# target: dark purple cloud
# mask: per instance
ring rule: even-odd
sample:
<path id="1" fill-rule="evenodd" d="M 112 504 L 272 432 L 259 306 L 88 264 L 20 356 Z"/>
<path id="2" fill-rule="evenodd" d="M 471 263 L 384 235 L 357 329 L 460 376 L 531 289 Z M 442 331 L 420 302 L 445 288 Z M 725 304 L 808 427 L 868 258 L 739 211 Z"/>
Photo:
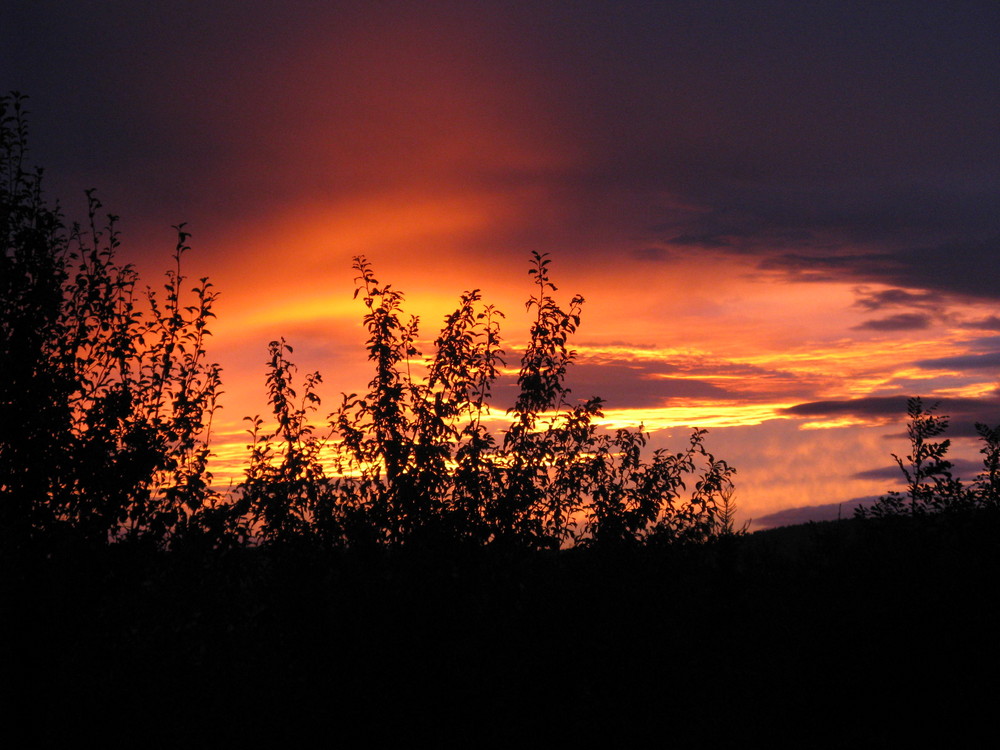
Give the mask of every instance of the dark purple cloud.
<path id="1" fill-rule="evenodd" d="M 959 323 L 959 327 L 971 329 L 992 330 L 1000 331 L 1000 317 L 994 315 L 981 319 Z"/>
<path id="2" fill-rule="evenodd" d="M 577 398 L 601 397 L 608 408 L 647 408 L 670 405 L 671 400 L 682 399 L 733 399 L 743 396 L 739 392 L 722 388 L 704 380 L 668 377 L 649 377 L 645 368 L 604 364 L 599 365 L 575 364 L 567 375 L 567 384 Z"/>
<path id="3" fill-rule="evenodd" d="M 829 247 L 825 253 L 806 254 L 802 252 L 786 252 L 768 256 L 759 261 L 758 268 L 764 271 L 783 273 L 795 281 L 818 282 L 857 280 L 861 277 L 876 277 L 889 276 L 898 271 L 900 264 L 898 259 L 889 253 L 856 253 L 830 254 Z"/>
<path id="4" fill-rule="evenodd" d="M 935 310 L 940 308 L 944 301 L 939 294 L 931 292 L 910 292 L 906 290 L 896 288 L 877 291 L 862 288 L 855 291 L 858 295 L 854 305 L 870 311 L 876 311 L 894 307 L 903 307 L 929 309 Z"/>
<path id="5" fill-rule="evenodd" d="M 907 397 L 869 397 L 860 399 L 819 401 L 799 404 L 783 410 L 787 415 L 805 417 L 835 416 L 848 415 L 870 417 L 875 416 L 879 417 L 901 415 L 905 415 L 907 408 Z"/>
<path id="6" fill-rule="evenodd" d="M 940 358 L 920 360 L 915 363 L 920 367 L 938 369 L 950 369 L 964 371 L 1000 371 L 1000 352 L 990 352 L 981 354 L 971 354 Z"/>
<path id="7" fill-rule="evenodd" d="M 827 416 L 845 414 L 851 414 L 859 416 L 877 416 L 906 413 L 908 398 L 899 396 L 885 397 L 874 396 L 857 399 L 820 401 L 796 405 L 783 410 L 787 413 L 799 416 Z M 944 414 L 967 413 L 988 409 L 1000 408 L 1000 400 L 993 398 L 988 399 L 966 398 L 945 398 L 941 399 L 923 398 L 925 407 L 931 407 L 937 404 L 936 412 Z"/>
<path id="8" fill-rule="evenodd" d="M 898 465 L 892 465 L 875 469 L 858 472 L 851 476 L 852 479 L 875 479 L 898 484 L 902 479 L 902 472 Z"/>
<path id="9" fill-rule="evenodd" d="M 804 403 L 782 410 L 790 416 L 809 418 L 848 416 L 883 419 L 896 417 L 901 422 L 906 420 L 908 399 L 904 397 L 886 397 L 875 396 L 857 399 L 821 401 Z M 933 408 L 935 414 L 948 417 L 949 425 L 945 438 L 972 438 L 979 437 L 974 424 L 981 422 L 992 426 L 1000 424 L 1000 399 L 994 398 L 945 398 L 941 399 L 923 398 L 925 408 Z"/>
<path id="10" fill-rule="evenodd" d="M 930 327 L 933 319 L 929 315 L 921 313 L 900 313 L 889 317 L 867 321 L 852 328 L 856 330 L 895 331 L 914 330 L 922 330 Z"/>
<path id="11" fill-rule="evenodd" d="M 979 337 L 966 343 L 967 348 L 973 352 L 985 354 L 991 353 L 1000 350 L 1000 335 Z"/>
<path id="12" fill-rule="evenodd" d="M 1000 246 L 1000 140 L 995 136 L 1000 109 L 1000 6 L 988 0 L 958 4 L 817 2 L 696 3 L 599 2 L 514 4 L 503 2 L 330 2 L 258 0 L 69 3 L 42 0 L 6 7 L 0 30 L 2 84 L 31 94 L 38 159 L 53 168 L 59 196 L 97 184 L 117 211 L 136 222 L 245 220 L 311 193 L 331 196 L 438 179 L 442 163 L 470 185 L 499 190 L 534 190 L 561 205 L 545 238 L 552 249 L 573 248 L 583 257 L 609 248 L 704 247 L 760 257 L 762 269 L 787 271 L 794 278 L 866 281 L 996 299 L 1000 294 L 989 270 Z M 548 154 L 563 148 L 568 160 L 536 165 L 498 151 L 496 159 L 442 158 L 450 146 L 475 132 L 468 154 L 490 154 L 499 134 Z"/>
<path id="13" fill-rule="evenodd" d="M 571 391 L 571 400 L 585 400 L 595 396 L 601 398 L 606 408 L 649 408 L 670 405 L 673 400 L 704 399 L 724 400 L 758 398 L 757 394 L 747 394 L 737 390 L 721 387 L 701 378 L 669 376 L 680 372 L 682 368 L 668 363 L 648 362 L 631 363 L 622 361 L 596 363 L 590 362 L 574 362 L 568 369 L 565 384 Z M 499 403 L 505 409 L 512 404 L 516 394 L 516 376 L 505 376 L 493 387 Z M 722 365 L 712 371 L 727 372 Z"/>

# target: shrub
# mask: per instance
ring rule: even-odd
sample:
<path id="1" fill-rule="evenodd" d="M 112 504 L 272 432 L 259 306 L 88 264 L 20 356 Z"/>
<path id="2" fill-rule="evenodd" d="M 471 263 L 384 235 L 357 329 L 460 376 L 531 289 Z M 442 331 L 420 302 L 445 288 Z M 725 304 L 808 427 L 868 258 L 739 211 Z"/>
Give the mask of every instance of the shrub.
<path id="1" fill-rule="evenodd" d="M 577 544 L 622 545 L 654 539 L 698 542 L 732 526 L 726 515 L 734 470 L 704 449 L 704 431 L 695 430 L 684 452 L 656 451 L 644 458 L 648 435 L 642 428 L 609 432 L 601 427 L 601 398 L 575 399 L 565 380 L 576 354 L 568 343 L 580 324 L 583 299 L 575 295 L 565 307 L 556 301 L 547 255 L 534 253 L 529 271 L 536 287 L 526 306 L 533 317 L 505 430 L 492 393 L 505 362 L 499 327 L 503 314 L 483 302 L 478 289 L 465 293 L 433 342 L 433 353 L 423 360 L 418 350 L 419 320 L 403 315 L 404 294 L 378 280 L 365 257 L 353 261 L 374 374 L 364 394 L 346 394 L 321 434 L 310 422 L 310 413 L 320 408 L 318 372 L 296 387 L 292 348 L 282 339 L 269 344 L 267 387 L 274 423 L 250 417 L 251 446 L 244 480 L 226 502 L 212 489 L 209 465 L 211 424 L 221 386 L 220 369 L 207 361 L 206 344 L 216 294 L 205 277 L 189 290 L 181 267 L 190 234 L 179 224 L 173 262 L 161 291 L 140 291 L 137 270 L 119 261 L 120 238 L 114 214 L 100 220 L 101 202 L 88 190 L 88 221 L 66 228 L 58 208 L 49 208 L 42 195 L 40 171 L 28 172 L 24 97 L 0 97 L 0 348 L 0 532 L 11 549 L 62 531 L 92 543 L 140 539 L 163 547 L 194 538 L 212 545 L 317 539 L 332 547 L 457 543 L 554 550 Z"/>
<path id="2" fill-rule="evenodd" d="M 992 428 L 980 422 L 975 425 L 983 445 L 980 451 L 984 457 L 984 468 L 973 483 L 967 487 L 951 474 L 952 464 L 946 457 L 951 444 L 949 439 L 938 441 L 932 440 L 946 433 L 949 423 L 948 416 L 934 414 L 939 404 L 925 407 L 921 397 L 911 397 L 908 401 L 908 421 L 907 432 L 912 451 L 904 458 L 891 454 L 906 479 L 907 489 L 903 492 L 891 491 L 877 500 L 870 509 L 859 507 L 856 512 L 857 517 L 888 517 L 906 515 L 914 516 L 951 511 L 1000 507 L 1000 427 Z"/>
<path id="3" fill-rule="evenodd" d="M 180 264 L 189 234 L 179 225 L 173 265 L 161 292 L 137 293 L 138 275 L 133 267 L 116 260 L 120 242 L 114 214 L 99 221 L 100 202 L 88 191 L 88 223 L 65 228 L 60 211 L 47 206 L 41 190 L 41 171 L 26 171 L 27 137 L 23 96 L 0 97 L 0 231 L 4 242 L 0 271 L 0 525 L 16 544 L 59 527 L 90 540 L 145 537 L 161 543 L 185 530 L 195 530 L 215 498 L 207 469 L 209 431 L 220 383 L 219 369 L 206 361 L 205 344 L 215 294 L 206 278 L 198 282 L 188 303 Z"/>
<path id="4" fill-rule="evenodd" d="M 499 415 L 490 402 L 504 359 L 499 330 L 502 313 L 482 302 L 479 290 L 466 292 L 434 341 L 434 353 L 422 361 L 417 347 L 419 320 L 403 316 L 403 293 L 378 281 L 367 259 L 355 257 L 356 295 L 363 300 L 368 356 L 375 370 L 366 394 L 347 394 L 330 419 L 331 439 L 317 440 L 306 420 L 307 409 L 319 405 L 313 389 L 319 375 L 307 378 L 302 404 L 292 412 L 291 365 L 283 357 L 290 349 L 283 341 L 271 343 L 268 382 L 277 429 L 263 432 L 261 419 L 251 418 L 252 454 L 240 501 L 262 541 L 313 532 L 331 545 L 370 543 L 389 546 L 447 540 L 535 549 L 556 549 L 577 544 L 629 544 L 652 538 L 674 541 L 702 541 L 727 527 L 719 503 L 730 496 L 734 469 L 704 450 L 704 431 L 696 429 L 685 452 L 673 454 L 661 449 L 643 459 L 648 436 L 642 429 L 608 432 L 599 427 L 602 403 L 597 397 L 575 402 L 564 381 L 575 354 L 567 343 L 579 324 L 583 299 L 575 296 L 565 310 L 554 299 L 547 255 L 534 253 L 529 271 L 537 286 L 526 307 L 535 313 L 518 373 L 516 398 L 506 413 L 510 423 L 502 432 L 488 427 Z M 323 447 L 330 449 L 332 473 L 327 473 L 319 456 Z M 682 499 L 687 476 L 698 475 L 689 498 Z"/>

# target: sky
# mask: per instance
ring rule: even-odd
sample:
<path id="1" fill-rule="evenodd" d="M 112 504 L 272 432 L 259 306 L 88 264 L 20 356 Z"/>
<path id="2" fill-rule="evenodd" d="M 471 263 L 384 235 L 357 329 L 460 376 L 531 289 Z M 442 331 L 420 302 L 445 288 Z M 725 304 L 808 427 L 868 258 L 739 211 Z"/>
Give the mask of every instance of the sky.
<path id="1" fill-rule="evenodd" d="M 503 330 L 512 365 L 527 334 L 530 252 L 548 252 L 561 302 L 578 293 L 586 299 L 568 383 L 576 397 L 603 396 L 607 426 L 645 424 L 655 447 L 684 448 L 691 427 L 708 428 L 707 447 L 737 468 L 735 501 L 754 528 L 850 513 L 854 504 L 900 484 L 892 453 L 906 454 L 905 398 L 918 394 L 950 416 L 958 470 L 976 472 L 975 421 L 1000 424 L 1000 274 L 995 268 L 1000 234 L 1000 3 L 978 2 L 724 2 L 418 2 L 267 0 L 35 2 L 6 2 L 0 12 L 0 87 L 29 95 L 32 160 L 45 168 L 46 193 L 73 219 L 85 214 L 84 189 L 95 188 L 106 209 L 121 216 L 122 254 L 154 285 L 168 266 L 179 221 L 193 234 L 185 272 L 210 278 L 219 292 L 210 355 L 223 366 L 225 396 L 215 426 L 216 476 L 236 477 L 246 446 L 244 416 L 267 412 L 264 366 L 268 341 L 285 337 L 301 372 L 323 372 L 323 416 L 369 379 L 351 257 L 364 254 L 380 279 L 403 291 L 429 342 L 464 290 L 476 288 L 507 315 Z"/>

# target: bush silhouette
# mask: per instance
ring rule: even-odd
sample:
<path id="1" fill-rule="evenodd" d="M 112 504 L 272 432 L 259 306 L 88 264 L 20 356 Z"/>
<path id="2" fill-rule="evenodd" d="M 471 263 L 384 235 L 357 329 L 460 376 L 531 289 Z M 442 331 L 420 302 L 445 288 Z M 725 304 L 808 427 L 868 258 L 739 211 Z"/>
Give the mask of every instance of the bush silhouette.
<path id="1" fill-rule="evenodd" d="M 858 507 L 856 517 L 884 518 L 907 515 L 915 517 L 930 514 L 978 509 L 998 509 L 1000 505 L 1000 427 L 992 428 L 982 423 L 976 423 L 975 427 L 983 445 L 980 451 L 984 457 L 984 469 L 970 486 L 952 475 L 953 463 L 946 458 L 952 442 L 948 439 L 934 441 L 945 433 L 949 425 L 949 417 L 936 414 L 938 403 L 926 407 L 921 397 L 910 397 L 907 404 L 907 432 L 911 450 L 905 458 L 892 454 L 906 481 L 906 492 L 891 491 L 877 500 L 871 508 Z"/>
<path id="2" fill-rule="evenodd" d="M 734 470 L 705 450 L 702 430 L 695 430 L 685 451 L 673 454 L 661 449 L 642 457 L 649 436 L 642 429 L 607 432 L 598 427 L 602 403 L 598 397 L 574 403 L 564 380 L 575 355 L 567 344 L 580 322 L 582 298 L 574 297 L 566 310 L 554 299 L 547 255 L 534 253 L 530 270 L 537 288 L 526 304 L 535 314 L 519 370 L 515 403 L 506 412 L 509 424 L 498 435 L 483 420 L 497 421 L 498 411 L 489 404 L 503 361 L 497 309 L 483 303 L 478 289 L 464 294 L 435 340 L 433 355 L 417 361 L 418 320 L 404 317 L 402 292 L 378 281 L 367 259 L 355 257 L 356 295 L 363 300 L 368 356 L 375 369 L 366 394 L 348 394 L 329 420 L 330 431 L 320 439 L 306 417 L 320 402 L 314 391 L 320 375 L 308 375 L 297 405 L 287 343 L 271 342 L 267 382 L 276 430 L 264 431 L 261 417 L 251 418 L 252 455 L 237 507 L 248 518 L 244 533 L 271 541 L 311 535 L 338 546 L 365 543 L 396 545 L 440 539 L 534 549 L 556 549 L 577 544 L 633 544 L 647 540 L 704 541 L 723 529 L 732 532 L 732 519 L 725 521 L 721 502 L 728 502 Z M 688 499 L 681 499 L 691 476 L 695 484 Z M 320 454 L 329 452 L 329 475 Z"/>
<path id="3" fill-rule="evenodd" d="M 41 172 L 26 170 L 27 134 L 23 97 L 14 94 L 0 99 L 0 229 L 4 244 L 0 264 L 0 480 L 2 533 L 16 546 L 61 528 L 92 542 L 141 537 L 160 544 L 199 524 L 214 500 L 207 469 L 209 428 L 220 384 L 219 369 L 206 361 L 205 344 L 215 294 L 205 278 L 187 295 L 180 266 L 188 234 L 178 226 L 173 266 L 161 291 L 138 292 L 138 275 L 132 266 L 118 262 L 119 239 L 115 215 L 99 221 L 100 202 L 88 191 L 88 224 L 65 227 L 60 211 L 46 205 L 41 188 Z"/>
<path id="4" fill-rule="evenodd" d="M 221 385 L 220 369 L 207 360 L 206 345 L 215 293 L 205 277 L 189 290 L 181 268 L 190 234 L 179 224 L 173 262 L 161 291 L 140 290 L 136 269 L 118 260 L 120 242 L 114 214 L 99 220 L 101 203 L 88 191 L 88 221 L 68 228 L 42 195 L 40 171 L 26 170 L 27 134 L 23 97 L 15 94 L 2 98 L 0 229 L 3 233 L 0 372 L 0 519 L 3 534 L 17 545 L 63 532 L 95 544 L 138 539 L 163 547 L 198 538 L 212 545 L 310 541 L 333 547 L 458 543 L 540 550 L 580 545 L 623 545 L 650 541 L 703 541 L 733 526 L 728 510 L 734 469 L 704 449 L 704 431 L 695 430 L 685 451 L 644 453 L 649 438 L 644 429 L 608 431 L 600 427 L 602 399 L 575 400 L 565 382 L 575 355 L 568 341 L 579 325 L 583 298 L 557 303 L 547 255 L 534 252 L 529 271 L 535 285 L 526 307 L 534 316 L 518 372 L 516 398 L 505 412 L 490 402 L 504 361 L 499 325 L 504 316 L 474 290 L 462 295 L 457 309 L 446 317 L 428 358 L 418 352 L 418 319 L 403 315 L 404 294 L 377 279 L 368 260 L 356 256 L 354 266 L 373 375 L 364 394 L 347 394 L 321 430 L 309 418 L 320 407 L 318 372 L 296 385 L 291 346 L 282 339 L 269 344 L 266 383 L 273 421 L 250 417 L 251 448 L 242 483 L 225 498 L 210 486 L 210 427 Z"/>

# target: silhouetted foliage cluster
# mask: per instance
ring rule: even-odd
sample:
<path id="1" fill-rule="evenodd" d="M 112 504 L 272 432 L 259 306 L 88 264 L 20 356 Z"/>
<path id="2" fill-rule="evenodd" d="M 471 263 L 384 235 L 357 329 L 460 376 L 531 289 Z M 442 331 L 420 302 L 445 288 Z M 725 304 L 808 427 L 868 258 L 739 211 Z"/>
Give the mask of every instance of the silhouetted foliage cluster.
<path id="1" fill-rule="evenodd" d="M 518 393 L 501 432 L 489 426 L 501 418 L 489 403 L 505 360 L 499 330 L 500 312 L 482 302 L 478 289 L 462 295 L 459 307 L 446 318 L 430 357 L 419 359 L 417 318 L 404 318 L 402 293 L 377 279 L 367 259 L 355 258 L 357 296 L 363 300 L 368 355 L 375 371 L 365 394 L 347 394 L 329 419 L 330 431 L 321 439 L 307 417 L 318 405 L 318 373 L 307 376 L 298 396 L 292 382 L 291 348 L 284 340 L 271 342 L 267 381 L 276 428 L 267 431 L 260 417 L 251 418 L 252 455 L 237 505 L 248 522 L 242 533 L 275 542 L 308 534 L 334 546 L 362 543 L 385 545 L 445 540 L 553 550 L 577 544 L 626 544 L 650 540 L 703 541 L 720 532 L 733 533 L 732 517 L 722 512 L 720 501 L 729 502 L 734 470 L 705 449 L 702 430 L 693 431 L 687 450 L 676 454 L 661 449 L 642 456 L 649 436 L 641 429 L 601 430 L 601 399 L 574 402 L 564 380 L 575 354 L 567 342 L 579 324 L 582 299 L 575 296 L 565 310 L 554 298 L 547 256 L 535 253 L 530 271 L 537 289 L 526 305 L 535 315 L 518 371 Z M 694 483 L 686 498 L 687 481 Z"/>
<path id="2" fill-rule="evenodd" d="M 39 535 L 71 530 L 75 536 L 96 542 L 141 537 L 161 543 L 200 524 L 215 499 L 207 469 L 209 428 L 220 384 L 219 369 L 206 361 L 205 342 L 215 294 L 205 278 L 187 294 L 180 266 L 188 235 L 178 226 L 174 262 L 162 290 L 139 290 L 136 269 L 117 260 L 119 241 L 115 215 L 99 221 L 100 202 L 88 191 L 88 223 L 66 227 L 58 209 L 48 208 L 41 191 L 41 171 L 27 171 L 23 97 L 15 95 L 0 98 L 0 286 L 0 531 L 15 547 Z"/>
<path id="3" fill-rule="evenodd" d="M 906 481 L 906 491 L 889 491 L 869 508 L 859 507 L 856 512 L 857 517 L 881 518 L 908 515 L 913 517 L 929 514 L 983 509 L 1000 510 L 1000 426 L 992 428 L 982 423 L 976 423 L 975 427 L 982 443 L 981 453 L 984 457 L 983 469 L 971 484 L 966 484 L 952 474 L 953 463 L 946 458 L 951 443 L 949 439 L 934 441 L 946 432 L 950 418 L 935 413 L 939 405 L 925 406 L 920 396 L 908 399 L 908 421 L 907 432 L 912 451 L 905 458 L 892 454 Z"/>
<path id="4" fill-rule="evenodd" d="M 0 376 L 0 521 L 4 535 L 18 542 L 63 531 L 95 543 L 138 538 L 162 547 L 197 538 L 217 546 L 309 540 L 330 547 L 455 543 L 541 549 L 663 541 L 696 542 L 734 532 L 731 501 L 733 468 L 706 451 L 703 430 L 694 430 L 685 451 L 643 453 L 649 437 L 643 429 L 608 431 L 600 427 L 602 399 L 574 400 L 564 380 L 575 355 L 568 342 L 580 323 L 582 297 L 573 297 L 565 308 L 556 300 L 547 255 L 534 253 L 530 271 L 536 287 L 526 306 L 534 316 L 518 372 L 516 399 L 506 412 L 491 405 L 494 387 L 506 363 L 499 330 L 502 313 L 482 301 L 479 290 L 463 293 L 458 308 L 448 316 L 426 359 L 418 350 L 418 319 L 403 315 L 403 293 L 378 280 L 366 258 L 355 257 L 356 293 L 363 303 L 368 357 L 375 371 L 365 393 L 348 395 L 320 429 L 309 419 L 320 406 L 318 372 L 296 385 L 292 349 L 282 338 L 269 346 L 266 381 L 273 419 L 250 418 L 250 454 L 243 482 L 224 497 L 211 488 L 209 432 L 221 384 L 219 368 L 207 361 L 205 347 L 215 294 L 206 278 L 188 290 L 180 267 L 189 236 L 181 224 L 164 289 L 139 291 L 136 269 L 119 261 L 116 216 L 99 221 L 100 202 L 88 191 L 88 223 L 67 228 L 58 209 L 48 208 L 41 193 L 41 173 L 27 171 L 23 98 L 16 94 L 2 99 L 2 272 Z"/>

